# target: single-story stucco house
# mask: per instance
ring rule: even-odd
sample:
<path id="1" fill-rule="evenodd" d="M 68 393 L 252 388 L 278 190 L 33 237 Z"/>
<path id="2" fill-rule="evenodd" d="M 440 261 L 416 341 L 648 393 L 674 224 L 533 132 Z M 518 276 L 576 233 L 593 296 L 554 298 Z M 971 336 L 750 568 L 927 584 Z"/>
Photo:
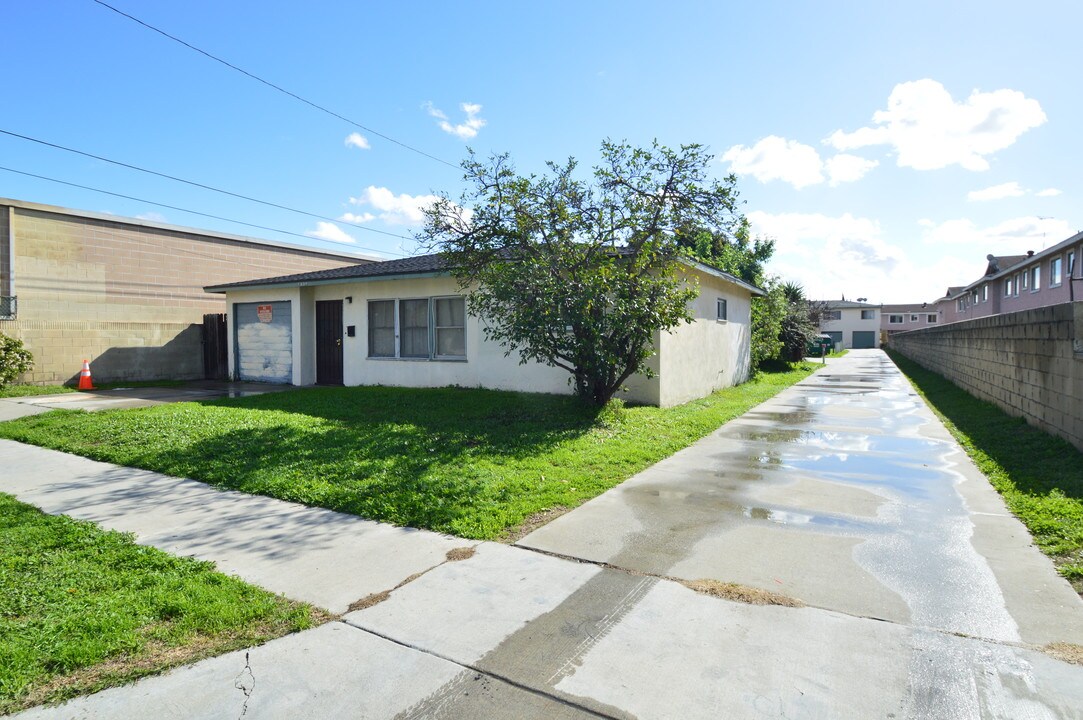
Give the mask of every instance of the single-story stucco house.
<path id="1" fill-rule="evenodd" d="M 442 255 L 436 254 L 206 287 L 207 292 L 226 294 L 230 340 L 229 365 L 235 379 L 310 385 L 314 384 L 377 385 L 420 387 L 458 386 L 567 394 L 572 392 L 568 371 L 531 362 L 522 365 L 516 352 L 507 357 L 503 346 L 485 339 L 483 319 L 472 316 L 456 280 L 446 271 Z M 685 281 L 697 284 L 700 292 L 690 308 L 695 321 L 659 335 L 650 364 L 658 375 L 651 379 L 638 375 L 628 380 L 624 397 L 628 401 L 664 406 L 680 404 L 746 380 L 750 372 L 750 300 L 764 291 L 731 275 L 695 261 L 681 260 L 677 268 Z"/>

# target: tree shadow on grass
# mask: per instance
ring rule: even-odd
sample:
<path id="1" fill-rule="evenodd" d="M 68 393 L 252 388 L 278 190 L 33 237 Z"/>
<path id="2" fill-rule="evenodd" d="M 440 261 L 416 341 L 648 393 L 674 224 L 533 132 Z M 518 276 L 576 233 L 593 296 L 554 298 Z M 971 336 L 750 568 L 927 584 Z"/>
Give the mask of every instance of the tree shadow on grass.
<path id="1" fill-rule="evenodd" d="M 431 389 L 364 387 L 360 388 L 321 388 L 227 400 L 207 400 L 197 404 L 237 414 L 247 421 L 183 442 L 134 448 L 124 463 L 177 476 L 199 479 L 218 486 L 336 510 L 401 525 L 483 537 L 499 524 L 509 485 L 500 466 L 539 456 L 592 430 L 598 412 L 570 397 L 449 388 Z M 284 417 L 278 411 L 303 418 Z"/>

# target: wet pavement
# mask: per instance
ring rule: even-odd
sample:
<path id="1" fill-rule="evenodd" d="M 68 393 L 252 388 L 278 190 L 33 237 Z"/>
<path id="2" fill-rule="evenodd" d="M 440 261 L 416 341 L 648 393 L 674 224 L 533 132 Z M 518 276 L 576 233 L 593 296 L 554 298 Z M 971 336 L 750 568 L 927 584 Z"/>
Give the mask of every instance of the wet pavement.
<path id="1" fill-rule="evenodd" d="M 1048 642 L 1061 639 L 1083 644 L 1083 608 L 1068 584 L 1051 575 L 1049 561 L 1025 541 L 1008 548 L 988 544 L 1001 537 L 1027 538 L 1025 531 L 890 360 L 880 351 L 856 351 L 698 442 L 521 540 L 519 545 L 636 571 L 691 580 L 706 578 L 740 583 L 792 596 L 816 607 L 1000 641 Z M 1034 579 L 1021 589 L 1017 577 L 1002 583 L 995 570 L 1007 561 L 1013 569 L 1030 568 Z"/>
<path id="2" fill-rule="evenodd" d="M 8 420 L 58 409 L 79 409 L 87 411 L 147 407 L 169 403 L 207 400 L 229 397 L 240 397 L 292 390 L 294 386 L 260 383 L 204 381 L 193 381 L 177 387 L 118 387 L 101 390 L 0 399 L 0 421 Z"/>
<path id="3" fill-rule="evenodd" d="M 699 442 L 524 538 L 517 547 L 481 542 L 458 559 L 441 560 L 443 550 L 461 542 L 420 531 L 398 532 L 393 547 L 375 523 L 273 500 L 215 493 L 197 484 L 0 441 L 0 467 L 16 469 L 1 485 L 32 503 L 136 532 L 141 541 L 220 562 L 242 577 L 342 612 L 347 598 L 384 588 L 386 598 L 322 627 L 51 708 L 30 710 L 25 718 L 128 718 L 152 708 L 158 718 L 274 717 L 479 718 L 983 718 L 1083 719 L 1083 669 L 1042 652 L 1046 642 L 1083 643 L 1083 602 L 1036 549 L 1020 524 L 882 352 L 860 350 L 845 357 Z M 694 592 L 681 581 L 701 579 L 740 583 L 801 599 L 807 607 L 756 606 Z M 366 528 L 354 550 L 351 525 Z"/>

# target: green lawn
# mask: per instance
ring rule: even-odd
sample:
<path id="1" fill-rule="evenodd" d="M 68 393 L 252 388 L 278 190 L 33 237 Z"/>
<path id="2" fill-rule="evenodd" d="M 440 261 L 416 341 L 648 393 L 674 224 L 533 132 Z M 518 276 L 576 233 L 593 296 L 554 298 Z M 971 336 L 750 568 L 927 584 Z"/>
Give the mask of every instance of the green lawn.
<path id="1" fill-rule="evenodd" d="M 406 526 L 420 527 L 478 539 L 500 538 L 535 514 L 554 507 L 574 507 L 612 487 L 642 469 L 684 447 L 814 371 L 812 366 L 762 374 L 754 381 L 675 408 L 628 407 L 596 412 L 571 397 L 456 388 L 418 389 L 382 387 L 318 388 L 202 403 L 181 403 L 143 409 L 102 412 L 58 411 L 0 424 L 0 436 L 117 463 L 205 481 L 211 484 L 337 510 Z"/>
<path id="2" fill-rule="evenodd" d="M 214 571 L 211 563 L 175 557 L 153 548 L 136 545 L 128 534 L 100 530 L 95 524 L 45 514 L 0 492 L 0 715 L 43 702 L 59 701 L 230 650 L 246 647 L 320 623 L 325 618 L 311 607 L 285 599 Z"/>
<path id="3" fill-rule="evenodd" d="M 976 399 L 941 376 L 925 369 L 896 353 L 888 352 L 891 358 L 942 419 L 949 430 L 1004 498 L 1009 509 L 1027 526 L 1039 548 L 1051 557 L 1061 573 L 1072 582 L 1077 591 L 1083 593 L 1083 453 L 1068 443 L 1005 413 L 993 404 Z"/>

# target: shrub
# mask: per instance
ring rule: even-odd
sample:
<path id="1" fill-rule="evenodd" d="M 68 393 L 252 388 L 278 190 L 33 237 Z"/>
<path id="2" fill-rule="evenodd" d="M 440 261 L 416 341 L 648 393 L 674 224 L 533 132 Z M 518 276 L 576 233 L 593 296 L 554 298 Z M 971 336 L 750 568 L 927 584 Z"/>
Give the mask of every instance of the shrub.
<path id="1" fill-rule="evenodd" d="M 32 353 L 25 348 L 21 340 L 0 333 L 0 389 L 15 381 L 18 376 L 30 370 L 33 366 L 33 360 Z"/>

